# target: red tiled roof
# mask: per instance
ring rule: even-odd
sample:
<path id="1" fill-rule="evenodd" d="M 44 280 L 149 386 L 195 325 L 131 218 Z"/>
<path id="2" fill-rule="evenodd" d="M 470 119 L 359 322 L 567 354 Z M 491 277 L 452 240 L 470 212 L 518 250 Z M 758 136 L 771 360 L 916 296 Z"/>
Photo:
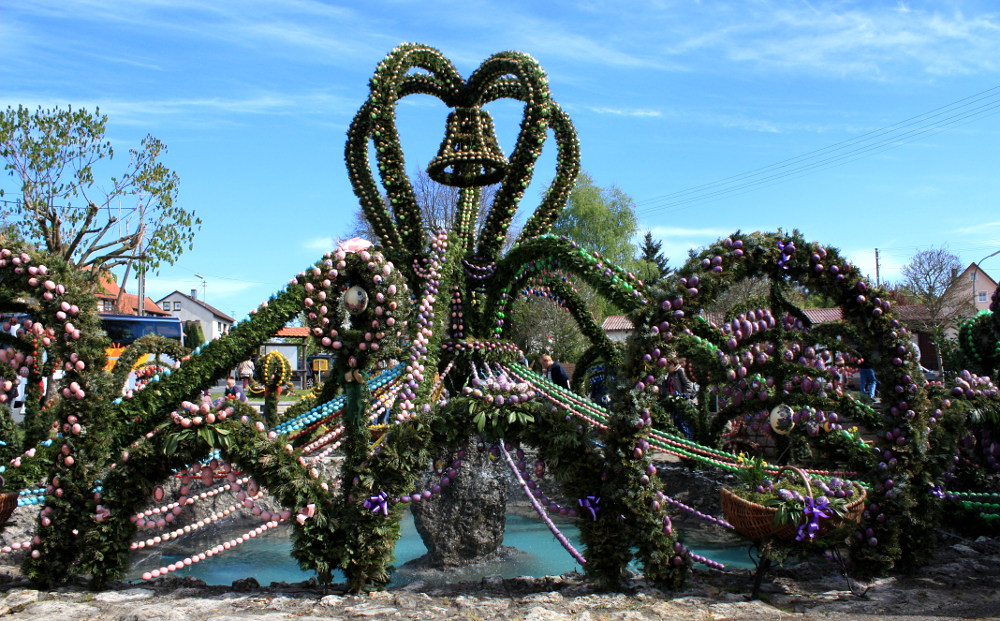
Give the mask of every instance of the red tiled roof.
<path id="1" fill-rule="evenodd" d="M 275 333 L 274 337 L 299 338 L 305 338 L 309 336 L 310 332 L 308 327 L 287 326 L 280 329 Z"/>
<path id="2" fill-rule="evenodd" d="M 117 283 L 113 282 L 107 274 L 101 273 L 98 279 L 99 286 L 105 291 L 94 294 L 98 300 L 109 300 L 116 304 L 114 312 L 118 314 L 136 315 L 138 310 L 138 296 L 126 292 L 122 294 L 119 302 L 119 294 L 121 290 Z M 170 316 L 152 300 L 146 296 L 143 307 L 146 315 Z"/>
<path id="3" fill-rule="evenodd" d="M 630 320 L 626 317 L 621 315 L 608 315 L 605 319 L 601 326 L 604 331 L 631 331 L 634 327 Z"/>
<path id="4" fill-rule="evenodd" d="M 803 313 L 808 317 L 813 324 L 832 322 L 843 320 L 842 309 L 837 306 L 832 308 L 824 308 L 802 309 Z"/>

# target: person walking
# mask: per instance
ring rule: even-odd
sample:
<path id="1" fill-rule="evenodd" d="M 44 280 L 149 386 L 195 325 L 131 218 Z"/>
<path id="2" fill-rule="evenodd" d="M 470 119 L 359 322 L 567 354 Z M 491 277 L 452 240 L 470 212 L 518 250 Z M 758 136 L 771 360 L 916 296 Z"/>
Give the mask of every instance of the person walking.
<path id="1" fill-rule="evenodd" d="M 237 373 L 245 390 L 248 387 L 249 381 L 253 376 L 255 369 L 254 363 L 250 358 L 238 364 Z"/>
<path id="2" fill-rule="evenodd" d="M 877 385 L 877 380 L 870 357 L 865 352 L 860 359 L 858 367 L 859 369 L 859 383 L 862 394 L 868 396 L 873 402 L 875 399 L 875 393 Z"/>
<path id="3" fill-rule="evenodd" d="M 663 394 L 682 396 L 690 398 L 692 390 L 692 384 L 687 377 L 683 367 L 677 357 L 668 358 L 666 366 L 668 373 L 664 382 L 662 390 Z"/>
<path id="4" fill-rule="evenodd" d="M 554 362 L 553 358 L 549 354 L 545 354 L 540 357 L 539 361 L 542 371 L 542 375 L 558 386 L 565 389 L 569 390 L 569 377 L 563 368 L 559 363 Z"/>
<path id="5" fill-rule="evenodd" d="M 682 364 L 678 358 L 670 356 L 667 360 L 666 368 L 668 372 L 661 389 L 661 393 L 665 396 L 679 396 L 690 400 L 693 392 L 693 384 L 687 377 Z M 681 412 L 674 408 L 670 408 L 672 421 L 679 431 L 688 439 L 693 439 L 693 431 Z"/>

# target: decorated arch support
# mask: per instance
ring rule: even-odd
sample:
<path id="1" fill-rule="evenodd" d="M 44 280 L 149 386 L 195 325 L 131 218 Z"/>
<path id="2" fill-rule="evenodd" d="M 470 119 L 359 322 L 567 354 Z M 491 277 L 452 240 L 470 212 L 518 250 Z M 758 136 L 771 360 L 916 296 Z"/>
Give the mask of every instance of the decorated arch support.
<path id="1" fill-rule="evenodd" d="M 268 437 L 265 427 L 253 419 L 254 411 L 246 406 L 229 403 L 209 411 L 209 417 L 220 416 L 218 423 L 191 424 L 187 413 L 174 415 L 175 420 L 157 428 L 157 432 L 137 442 L 103 480 L 102 491 L 92 519 L 96 524 L 84 534 L 83 548 L 87 551 L 81 560 L 81 568 L 97 586 L 123 577 L 129 568 L 129 556 L 137 536 L 137 516 L 156 494 L 157 488 L 181 476 L 181 503 L 192 493 L 184 490 L 197 475 L 184 475 L 191 465 L 197 465 L 199 474 L 209 473 L 208 480 L 212 481 L 212 466 L 219 460 L 228 466 L 215 469 L 240 492 L 237 476 L 251 477 L 251 485 L 263 487 L 286 510 L 269 517 L 268 522 L 290 521 L 293 527 L 293 555 L 303 568 L 314 570 L 320 582 L 329 582 L 336 563 L 332 562 L 337 523 L 332 510 L 333 491 L 316 470 L 308 468 L 297 451 L 290 450 L 284 439 Z M 291 520 L 292 514 L 301 519 Z"/>
<path id="2" fill-rule="evenodd" d="M 46 499 L 37 532 L 38 542 L 25 562 L 24 571 L 34 580 L 47 584 L 57 582 L 79 569 L 78 563 L 84 555 L 109 564 L 107 571 L 113 573 L 120 569 L 113 565 L 121 560 L 113 554 L 105 558 L 103 549 L 87 549 L 84 542 L 94 541 L 90 535 L 101 499 L 94 491 L 124 457 L 134 443 L 139 442 L 153 429 L 168 422 L 172 412 L 183 399 L 192 399 L 252 352 L 271 334 L 296 314 L 301 293 L 292 286 L 292 294 L 287 291 L 262 306 L 254 319 L 235 326 L 227 337 L 210 342 L 175 369 L 166 369 L 147 386 L 130 397 L 121 395 L 121 386 L 103 368 L 103 336 L 95 313 L 87 312 L 91 305 L 76 304 L 78 311 L 64 341 L 69 348 L 57 355 L 64 361 L 65 370 L 60 397 L 53 405 L 59 429 L 64 433 L 55 462 L 50 467 Z M 76 295 L 63 286 L 66 296 Z"/>
<path id="3" fill-rule="evenodd" d="M 609 361 L 614 361 L 618 356 L 617 348 L 594 318 L 583 299 L 573 285 L 572 281 L 564 275 L 557 273 L 544 273 L 533 278 L 529 286 L 533 291 L 540 291 L 552 298 L 554 302 L 570 313 L 581 332 L 595 350 L 595 354 Z M 509 340 L 511 324 L 505 321 L 502 337 Z M 522 295 L 517 297 L 525 297 L 522 290 Z"/>
<path id="4" fill-rule="evenodd" d="M 515 295 L 528 280 L 553 271 L 561 271 L 574 276 L 590 285 L 622 309 L 631 310 L 646 303 L 648 295 L 642 282 L 630 273 L 611 263 L 603 260 L 598 254 L 587 251 L 571 240 L 562 237 L 543 235 L 515 246 L 497 267 L 497 272 L 486 291 L 487 300 L 481 320 L 481 329 L 490 331 L 497 337 L 503 336 L 505 320 Z"/>
<path id="5" fill-rule="evenodd" d="M 847 351 L 863 350 L 872 360 L 883 389 L 882 410 L 870 412 L 879 436 L 876 459 L 860 459 L 855 465 L 869 482 L 876 511 L 870 513 L 855 537 L 852 557 L 856 570 L 864 575 L 883 572 L 897 563 L 912 564 L 924 560 L 932 546 L 932 528 L 938 515 L 937 502 L 928 492 L 940 477 L 940 464 L 928 458 L 930 409 L 922 388 L 922 378 L 904 329 L 894 315 L 884 293 L 864 280 L 856 268 L 843 260 L 836 250 L 808 242 L 798 232 L 789 235 L 778 233 L 737 234 L 710 245 L 681 268 L 677 279 L 667 284 L 666 295 L 632 315 L 636 329 L 625 364 L 626 375 L 653 380 L 637 382 L 631 391 L 638 405 L 649 408 L 664 373 L 658 363 L 666 351 L 679 349 L 699 357 L 705 372 L 722 383 L 745 381 L 749 375 L 757 374 L 762 382 L 750 390 L 740 388 L 740 395 L 752 408 L 767 409 L 780 404 L 833 408 L 846 402 L 828 390 L 830 375 L 815 359 L 780 347 L 798 338 L 795 331 L 808 330 L 781 292 L 796 285 L 836 300 L 851 328 L 844 333 L 857 341 L 840 345 Z M 769 300 L 777 315 L 742 317 L 712 340 L 708 324 L 701 315 L 722 291 L 741 278 L 766 276 L 774 286 Z M 809 337 L 832 345 L 831 335 L 819 330 Z"/>

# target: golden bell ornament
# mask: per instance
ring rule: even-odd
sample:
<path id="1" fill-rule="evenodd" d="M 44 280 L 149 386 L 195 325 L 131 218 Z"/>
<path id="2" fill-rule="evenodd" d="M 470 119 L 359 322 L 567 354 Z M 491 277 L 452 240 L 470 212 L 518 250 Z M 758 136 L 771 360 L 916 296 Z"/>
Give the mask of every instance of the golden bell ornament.
<path id="1" fill-rule="evenodd" d="M 430 163 L 427 169 L 428 175 L 434 180 L 445 185 L 457 187 L 469 187 L 484 186 L 499 183 L 503 178 L 508 164 L 498 144 L 492 119 L 488 112 L 477 108 L 457 108 L 448 115 L 445 139 L 441 143 L 438 154 Z"/>

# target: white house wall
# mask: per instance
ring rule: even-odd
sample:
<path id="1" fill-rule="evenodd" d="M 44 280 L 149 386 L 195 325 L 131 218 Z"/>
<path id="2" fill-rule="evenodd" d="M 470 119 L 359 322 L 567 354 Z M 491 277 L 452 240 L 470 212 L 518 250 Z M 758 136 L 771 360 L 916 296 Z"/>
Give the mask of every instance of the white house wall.
<path id="1" fill-rule="evenodd" d="M 206 340 L 217 339 L 227 331 L 230 325 L 228 322 L 222 321 L 223 331 L 219 328 L 220 319 L 210 311 L 203 306 L 182 295 L 172 294 L 160 300 L 160 305 L 165 311 L 178 318 L 183 322 L 190 321 L 198 321 L 201 325 Z M 175 302 L 180 302 L 181 306 L 180 310 L 174 310 Z"/>

